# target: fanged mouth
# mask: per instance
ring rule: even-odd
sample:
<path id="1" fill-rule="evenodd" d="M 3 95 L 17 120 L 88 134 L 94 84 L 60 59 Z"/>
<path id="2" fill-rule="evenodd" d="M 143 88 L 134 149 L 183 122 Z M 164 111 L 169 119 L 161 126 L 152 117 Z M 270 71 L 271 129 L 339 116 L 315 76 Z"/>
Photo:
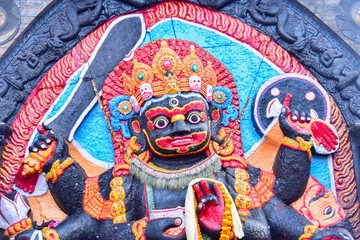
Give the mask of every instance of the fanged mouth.
<path id="1" fill-rule="evenodd" d="M 156 140 L 156 144 L 161 148 L 171 150 L 176 150 L 179 152 L 183 153 L 188 151 L 190 146 L 196 146 L 202 144 L 206 139 L 207 133 L 205 132 L 195 132 L 197 133 L 192 133 L 188 135 L 171 137 L 170 136 L 164 137 L 161 138 Z"/>
<path id="2" fill-rule="evenodd" d="M 171 140 L 171 145 L 174 146 L 182 146 L 192 144 L 194 143 L 194 139 L 190 136 L 185 136 L 187 137 L 174 137 L 172 141 Z"/>

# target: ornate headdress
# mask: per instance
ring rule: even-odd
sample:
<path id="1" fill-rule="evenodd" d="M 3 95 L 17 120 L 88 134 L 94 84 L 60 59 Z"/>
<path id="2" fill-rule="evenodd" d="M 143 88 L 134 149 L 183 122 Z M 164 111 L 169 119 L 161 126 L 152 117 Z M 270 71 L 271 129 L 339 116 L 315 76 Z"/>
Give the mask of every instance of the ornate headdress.
<path id="1" fill-rule="evenodd" d="M 130 76 L 126 73 L 122 73 L 121 78 L 124 83 L 124 88 L 126 95 L 130 96 L 130 102 L 137 113 L 144 102 L 154 97 L 159 97 L 168 94 L 175 94 L 181 92 L 199 92 L 210 102 L 212 99 L 212 89 L 217 85 L 217 78 L 211 62 L 209 60 L 204 67 L 203 63 L 196 53 L 194 45 L 190 45 L 189 54 L 181 60 L 180 56 L 172 49 L 168 46 L 166 41 L 162 40 L 160 45 L 160 49 L 156 52 L 151 64 L 147 64 L 134 59 L 131 62 L 133 66 L 132 72 Z"/>

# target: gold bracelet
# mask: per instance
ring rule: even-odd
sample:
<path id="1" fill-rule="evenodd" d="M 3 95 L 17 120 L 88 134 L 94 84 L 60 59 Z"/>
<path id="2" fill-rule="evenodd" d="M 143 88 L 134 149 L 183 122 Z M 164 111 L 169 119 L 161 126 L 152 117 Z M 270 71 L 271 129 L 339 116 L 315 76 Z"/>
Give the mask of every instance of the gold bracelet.
<path id="1" fill-rule="evenodd" d="M 315 233 L 317 229 L 317 226 L 313 225 L 306 225 L 304 228 L 304 232 L 299 238 L 299 240 L 310 240 Z"/>
<path id="2" fill-rule="evenodd" d="M 50 170 L 46 175 L 46 180 L 48 181 L 52 181 L 52 183 L 56 183 L 61 176 L 63 175 L 64 171 L 74 163 L 74 161 L 72 158 L 68 158 L 61 163 L 60 164 L 60 160 L 56 160 L 53 164 Z"/>
<path id="3" fill-rule="evenodd" d="M 140 220 L 134 222 L 132 226 L 132 231 L 135 237 L 135 240 L 145 240 L 145 231 L 147 223 L 147 218 L 144 218 Z"/>
<path id="4" fill-rule="evenodd" d="M 30 218 L 25 218 L 13 224 L 6 229 L 4 233 L 4 236 L 8 236 L 6 237 L 12 238 L 16 235 L 27 230 L 31 229 L 32 227 L 32 222 Z"/>
<path id="5" fill-rule="evenodd" d="M 59 235 L 55 229 L 47 227 L 46 227 L 41 230 L 43 235 L 43 238 L 46 240 L 60 240 L 60 239 Z"/>
<path id="6" fill-rule="evenodd" d="M 299 137 L 296 137 L 296 140 L 294 140 L 288 137 L 284 137 L 282 140 L 282 145 L 293 149 L 302 151 L 307 153 L 310 160 L 312 155 L 311 152 L 312 144 L 313 146 L 311 139 L 310 141 L 306 141 L 301 137 L 297 136 Z"/>

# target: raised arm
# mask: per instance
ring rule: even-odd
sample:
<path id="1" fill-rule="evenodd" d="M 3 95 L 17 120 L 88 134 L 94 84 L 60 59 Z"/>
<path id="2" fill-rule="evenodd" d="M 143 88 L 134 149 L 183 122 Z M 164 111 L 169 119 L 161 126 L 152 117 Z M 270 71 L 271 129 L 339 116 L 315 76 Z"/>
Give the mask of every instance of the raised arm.
<path id="1" fill-rule="evenodd" d="M 68 148 L 65 140 L 59 137 L 51 131 L 46 134 L 40 134 L 36 141 L 29 148 L 30 152 L 29 156 L 23 160 L 22 176 L 27 177 L 33 174 L 45 173 L 46 179 L 50 190 L 56 202 L 63 212 L 69 215 L 72 215 L 78 212 L 82 207 L 83 194 L 86 180 L 86 175 L 83 169 L 75 160 L 71 158 L 68 152 Z"/>
<path id="2" fill-rule="evenodd" d="M 305 112 L 300 113 L 296 110 L 292 111 L 284 107 L 279 117 L 280 127 L 284 135 L 281 145 L 276 157 L 273 167 L 273 171 L 276 177 L 273 193 L 284 203 L 288 205 L 300 198 L 304 192 L 310 175 L 311 159 L 311 146 L 312 148 L 311 136 L 306 128 L 301 127 L 301 124 L 305 124 L 309 122 L 309 117 Z"/>

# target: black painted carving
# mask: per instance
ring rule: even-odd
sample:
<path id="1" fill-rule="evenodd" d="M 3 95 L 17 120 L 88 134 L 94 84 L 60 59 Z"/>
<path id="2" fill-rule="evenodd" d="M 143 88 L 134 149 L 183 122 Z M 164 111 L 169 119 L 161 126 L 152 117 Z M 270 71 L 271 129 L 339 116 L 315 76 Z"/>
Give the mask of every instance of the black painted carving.
<path id="1" fill-rule="evenodd" d="M 306 35 L 304 23 L 295 15 L 289 12 L 285 5 L 280 1 L 274 1 L 264 2 L 260 0 L 250 0 L 245 10 L 242 14 L 244 18 L 246 13 L 249 13 L 250 15 L 255 21 L 264 25 L 276 25 L 276 31 L 280 38 L 288 43 L 293 44 L 295 49 L 301 49 L 305 43 L 306 39 Z"/>
<path id="2" fill-rule="evenodd" d="M 107 38 L 102 44 L 97 54 L 88 68 L 84 76 L 81 84 L 67 106 L 65 108 L 58 117 L 49 123 L 49 127 L 66 139 L 68 138 L 72 139 L 71 132 L 75 127 L 76 130 L 76 123 L 84 111 L 89 111 L 90 109 L 91 102 L 96 103 L 95 98 L 95 92 L 93 86 L 92 79 L 94 79 L 96 85 L 96 89 L 101 90 L 103 85 L 103 83 L 107 76 L 115 67 L 135 46 L 140 41 L 141 43 L 142 32 L 146 30 L 142 28 L 141 19 L 138 17 L 132 17 L 123 20 L 116 24 L 109 33 Z M 115 45 L 117 54 L 113 55 L 114 49 Z M 67 123 L 64 125 L 64 120 Z"/>
<path id="3" fill-rule="evenodd" d="M 145 215 L 147 198 L 146 189 L 152 188 L 153 210 L 180 208 L 185 207 L 186 186 L 192 179 L 177 179 L 186 183 L 185 187 L 180 187 L 174 190 L 169 184 L 165 183 L 161 186 L 157 186 L 149 177 L 141 177 L 154 170 L 147 169 L 139 172 L 133 169 L 130 175 L 123 176 L 121 180 L 125 198 L 124 199 L 126 222 L 112 224 L 108 219 L 90 218 L 91 213 L 84 208 L 86 195 L 91 194 L 85 186 L 86 175 L 79 164 L 74 163 L 61 174 L 57 180 L 48 182 L 50 191 L 60 208 L 68 215 L 67 219 L 54 228 L 59 235 L 60 239 L 132 239 L 135 233 L 131 232 L 135 221 L 143 219 Z M 141 109 L 145 112 L 154 110 L 161 106 L 170 110 L 184 106 L 192 101 L 202 102 L 205 106 L 203 111 L 208 117 L 202 122 L 193 123 L 178 119 L 162 128 L 148 129 L 148 117 L 144 114 L 135 114 L 131 121 L 140 123 L 140 132 L 136 128 L 131 130 L 137 139 L 143 139 L 147 145 L 146 150 L 151 151 L 151 162 L 156 166 L 165 169 L 164 173 L 170 170 L 190 169 L 206 159 L 206 150 L 207 138 L 215 139 L 221 128 L 211 126 L 222 120 L 212 120 L 212 111 L 219 111 L 216 107 L 206 103 L 205 99 L 200 95 L 185 93 L 178 93 L 150 103 Z M 303 233 L 305 226 L 311 224 L 308 220 L 293 209 L 290 205 L 304 194 L 310 173 L 310 164 L 308 152 L 301 149 L 295 149 L 283 144 L 279 149 L 273 168 L 276 179 L 274 184 L 273 193 L 261 206 L 250 208 L 251 216 L 241 216 L 247 220 L 243 222 L 244 227 L 245 239 L 263 240 L 272 239 L 298 239 Z M 210 219 L 218 214 L 222 215 L 224 208 L 219 211 L 208 212 L 204 211 L 216 202 L 218 207 L 223 206 L 220 199 L 223 195 L 214 189 L 215 184 L 208 180 L 204 180 L 194 185 L 194 193 L 197 197 L 197 201 L 205 205 L 197 208 L 197 215 L 202 233 L 206 234 L 212 239 L 219 239 L 221 228 L 214 219 L 209 225 L 202 225 L 202 220 L 210 214 Z M 56 161 L 65 162 L 69 155 L 65 141 L 51 132 L 49 136 L 41 135 L 30 148 L 30 151 L 37 152 L 50 146 L 54 140 L 58 142 L 53 156 L 48 156 L 41 167 L 44 173 L 48 173 Z M 144 236 L 151 240 L 186 239 L 184 231 L 175 237 L 169 237 L 161 231 L 176 225 L 175 218 L 167 217 L 148 219 Z M 173 139 L 190 135 L 197 132 L 203 132 L 207 135 L 196 144 L 188 144 L 189 150 L 184 153 L 176 151 L 176 147 L 168 148 L 164 145 L 158 145 L 157 140 L 166 137 Z M 234 187 L 236 183 L 240 178 L 236 176 L 235 169 L 230 167 L 210 170 L 212 175 L 226 186 L 232 198 L 236 199 L 238 195 Z M 310 140 L 311 134 L 297 132 L 300 128 L 294 128 L 287 119 L 288 110 L 284 108 L 279 117 L 280 127 L 284 135 L 291 139 L 300 138 L 306 141 Z M 332 236 L 344 240 L 353 240 L 352 233 L 345 228 L 335 228 L 331 226 L 324 229 L 317 229 L 312 239 L 318 240 Z M 105 199 L 111 199 L 114 191 L 111 187 L 114 183 L 111 168 L 99 176 L 98 182 L 100 195 Z M 249 183 L 252 187 L 261 182 L 261 170 L 248 165 L 237 169 L 248 173 Z M 15 239 L 20 240 L 25 237 L 29 238 L 34 231 L 34 229 L 18 234 Z M 180 104 L 173 107 L 169 100 L 175 96 Z M 341 221 L 344 225 L 348 225 L 346 221 Z M 163 113 L 158 113 L 157 119 Z"/>
<path id="4" fill-rule="evenodd" d="M 269 102 L 276 98 L 278 99 L 280 103 L 283 103 L 288 93 L 291 95 L 291 108 L 298 111 L 302 111 L 310 114 L 311 110 L 314 110 L 319 118 L 325 120 L 327 112 L 325 100 L 322 95 L 319 89 L 312 84 L 298 79 L 295 77 L 290 77 L 287 79 L 282 79 L 281 81 L 277 81 L 271 84 L 264 90 L 259 99 L 258 106 L 258 112 L 256 113 L 259 119 L 261 131 L 265 131 L 269 125 L 270 125 L 274 118 L 268 118 L 266 112 L 267 114 L 268 106 Z M 276 97 L 272 95 L 271 90 L 275 88 L 279 89 L 279 93 Z M 307 99 L 306 95 L 310 92 L 314 94 L 312 99 Z"/>
<path id="5" fill-rule="evenodd" d="M 76 0 L 65 0 L 54 3 L 52 7 L 41 16 L 38 17 L 32 28 L 24 33 L 21 39 L 12 46 L 11 51 L 7 51 L 2 58 L 0 64 L 0 109 L 14 109 L 2 112 L 1 116 L 1 120 L 8 122 L 13 120 L 25 99 L 13 98 L 11 95 L 11 89 L 21 90 L 24 96 L 28 96 L 37 83 L 51 66 L 59 59 L 63 56 L 83 37 L 103 21 L 109 19 L 110 17 L 134 10 L 134 8 L 126 4 L 115 1 L 107 1 L 106 4 L 101 0 L 88 0 L 84 1 Z"/>
<path id="6" fill-rule="evenodd" d="M 156 4 L 157 3 L 161 1 L 159 0 L 123 0 L 124 4 L 125 3 L 131 4 L 130 5 L 135 7 L 138 8 L 148 7 L 148 6 Z"/>
<path id="7" fill-rule="evenodd" d="M 193 2 L 204 6 L 209 7 L 216 9 L 220 9 L 228 4 L 235 0 L 190 0 L 190 2 Z M 243 2 L 244 0 L 242 0 L 238 2 Z M 246 1 L 248 0 L 245 0 Z"/>
<path id="8" fill-rule="evenodd" d="M 12 132 L 12 131 L 8 124 L 6 124 L 2 122 L 0 122 L 0 165 L 1 165 L 3 160 L 2 158 L 2 154 L 4 146 L 7 144 L 7 139 L 10 135 Z"/>
<path id="9" fill-rule="evenodd" d="M 351 92 L 354 99 L 360 94 L 357 82 L 360 57 L 330 30 L 302 6 L 292 1 L 258 0 L 246 0 L 236 1 L 224 0 L 222 1 L 195 1 L 200 4 L 207 4 L 244 21 L 248 24 L 271 36 L 282 46 L 296 56 L 304 65 L 309 66 L 321 83 L 332 95 L 343 113 L 347 123 L 351 124 L 360 120 L 359 107 L 352 103 L 344 92 L 346 86 L 354 86 Z M 31 31 L 26 32 L 21 41 L 13 46 L 13 50 L 4 56 L 0 64 L 0 79 L 12 72 L 18 72 L 12 76 L 12 81 L 20 85 L 32 81 L 31 86 L 34 86 L 44 73 L 53 63 L 67 52 L 78 40 L 76 33 L 81 38 L 106 19 L 119 14 L 135 10 L 134 6 L 143 8 L 157 2 L 156 0 L 148 1 L 131 1 L 99 0 L 89 1 L 89 5 L 74 0 L 68 1 L 64 0 L 54 4 L 51 11 L 46 12 L 43 16 L 38 18 L 38 22 Z M 329 59 L 315 64 L 313 57 L 308 54 L 312 51 Z M 317 41 L 321 41 L 325 46 L 325 51 L 316 47 Z M 11 122 L 15 114 L 4 118 Z M 16 104 L 16 113 L 21 106 L 21 102 Z M 31 87 L 24 92 L 25 96 L 31 91 Z M 53 19 L 50 25 L 45 19 Z M 327 29 L 319 34 L 318 29 Z M 85 12 L 90 13 L 88 17 L 83 16 Z M 329 79 L 332 72 L 336 74 Z M 5 92 L 2 97 L 9 94 Z M 15 56 L 19 60 L 13 60 Z M 63 25 L 58 24 L 61 21 Z M 331 52 L 331 56 L 327 56 Z"/>

